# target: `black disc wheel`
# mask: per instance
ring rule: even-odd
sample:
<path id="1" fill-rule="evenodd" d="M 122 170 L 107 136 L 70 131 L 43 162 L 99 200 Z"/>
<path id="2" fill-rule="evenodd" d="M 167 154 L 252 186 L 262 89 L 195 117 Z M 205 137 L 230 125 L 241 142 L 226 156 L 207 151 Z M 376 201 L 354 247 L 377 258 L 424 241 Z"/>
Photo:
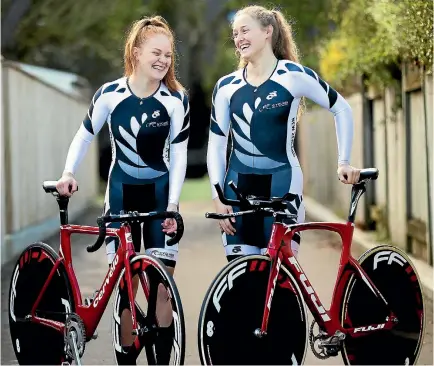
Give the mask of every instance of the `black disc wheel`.
<path id="1" fill-rule="evenodd" d="M 306 311 L 300 290 L 287 268 L 281 265 L 271 303 L 267 334 L 260 338 L 255 331 L 261 328 L 269 278 L 271 261 L 269 257 L 260 255 L 248 255 L 232 261 L 225 266 L 217 276 L 211 285 L 204 299 L 199 319 L 198 332 L 198 344 L 201 363 L 206 365 L 219 364 L 231 365 L 250 364 L 272 365 L 281 364 L 290 365 L 303 363 L 305 356 L 308 334 Z"/>
<path id="2" fill-rule="evenodd" d="M 116 361 L 118 365 L 125 365 L 146 364 L 183 365 L 185 356 L 185 328 L 183 311 L 180 297 L 175 283 L 171 275 L 165 270 L 165 266 L 159 259 L 145 255 L 137 255 L 130 261 L 132 275 L 138 283 L 137 292 L 135 299 L 135 309 L 138 325 L 142 332 L 137 336 L 131 336 L 131 328 L 132 322 L 125 269 L 122 272 L 116 288 L 114 300 L 112 330 Z M 160 305 L 157 309 L 157 297 Z"/>
<path id="3" fill-rule="evenodd" d="M 414 267 L 407 255 L 396 247 L 386 245 L 377 247 L 364 253 L 359 260 L 360 265 L 381 293 L 398 320 L 397 326 L 390 330 L 380 330 L 370 333 L 366 336 L 356 338 L 347 336 L 343 346 L 342 356 L 345 363 L 353 365 L 412 365 L 416 363 L 421 349 L 425 325 L 424 302 L 418 276 Z M 344 295 L 343 305 L 341 309 L 341 322 L 345 328 L 355 327 L 358 333 L 371 330 L 370 325 L 377 324 L 377 328 L 381 328 L 386 321 L 389 311 L 382 300 L 377 298 L 363 280 L 353 275 L 348 282 Z"/>
<path id="4" fill-rule="evenodd" d="M 25 320 L 25 318 L 31 314 L 31 310 L 58 258 L 57 254 L 49 245 L 42 243 L 37 243 L 29 246 L 21 255 L 17 261 L 13 271 L 9 293 L 9 324 L 11 338 L 18 364 L 59 365 L 63 362 L 70 362 L 65 353 L 64 334 L 50 327 Z M 36 310 L 36 316 L 64 323 L 67 313 L 74 312 L 75 308 L 70 284 L 64 266 L 60 264 L 54 274 Z"/>

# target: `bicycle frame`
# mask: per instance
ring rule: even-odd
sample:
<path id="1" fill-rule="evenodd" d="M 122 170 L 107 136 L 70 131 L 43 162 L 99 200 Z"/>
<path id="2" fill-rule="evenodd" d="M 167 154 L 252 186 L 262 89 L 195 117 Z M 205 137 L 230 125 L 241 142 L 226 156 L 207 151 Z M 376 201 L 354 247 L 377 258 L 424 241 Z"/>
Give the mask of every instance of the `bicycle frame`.
<path id="1" fill-rule="evenodd" d="M 388 330 L 395 326 L 394 321 L 395 317 L 391 310 L 388 319 L 384 323 L 374 324 L 367 324 L 362 327 L 344 329 L 340 323 L 339 316 L 341 301 L 344 294 L 344 287 L 352 273 L 361 278 L 377 298 L 381 300 L 388 306 L 387 302 L 357 261 L 351 256 L 350 251 L 354 228 L 354 224 L 348 221 L 347 223 L 340 223 L 316 222 L 287 225 L 277 222 L 273 223 L 272 231 L 266 254 L 270 256 L 272 263 L 268 284 L 261 331 L 266 334 L 273 293 L 281 264 L 285 265 L 294 277 L 303 295 L 304 300 L 320 328 L 326 331 L 329 336 L 333 336 L 338 331 L 353 337 L 359 337 L 368 335 L 372 332 L 380 330 Z M 318 296 L 292 251 L 290 243 L 294 233 L 306 230 L 326 230 L 338 233 L 342 240 L 342 248 L 339 268 L 334 288 L 331 306 L 329 310 L 325 309 Z"/>
<path id="2" fill-rule="evenodd" d="M 32 308 L 31 315 L 31 321 L 51 327 L 63 333 L 65 324 L 60 322 L 42 318 L 35 315 L 37 308 L 55 272 L 62 263 L 65 266 L 67 275 L 71 284 L 72 294 L 76 308 L 76 312 L 83 321 L 86 329 L 87 341 L 94 334 L 105 310 L 116 283 L 120 276 L 122 269 L 126 268 L 126 278 L 133 322 L 133 329 L 137 328 L 132 281 L 131 269 L 129 265 L 130 258 L 136 254 L 133 246 L 130 226 L 124 224 L 118 229 L 107 229 L 106 236 L 118 237 L 120 241 L 119 247 L 104 279 L 103 283 L 94 299 L 89 306 L 83 305 L 81 292 L 73 267 L 71 249 L 71 234 L 78 234 L 99 235 L 99 227 L 72 225 L 62 225 L 60 228 L 60 243 L 59 258 L 55 263 L 41 291 Z M 66 308 L 71 305 L 65 304 Z"/>

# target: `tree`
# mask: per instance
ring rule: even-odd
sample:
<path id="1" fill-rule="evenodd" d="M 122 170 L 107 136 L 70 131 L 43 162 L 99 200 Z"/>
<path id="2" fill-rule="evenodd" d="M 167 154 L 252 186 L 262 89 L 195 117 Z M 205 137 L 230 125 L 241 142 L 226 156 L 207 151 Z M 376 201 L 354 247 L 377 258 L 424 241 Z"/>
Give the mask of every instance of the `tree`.
<path id="1" fill-rule="evenodd" d="M 432 71 L 433 55 L 433 43 L 432 39 L 433 17 L 432 0 L 383 0 L 379 1 L 369 0 L 354 0 L 348 1 L 334 0 L 334 19 L 338 25 L 337 31 L 333 35 L 322 47 L 320 66 L 321 73 L 330 80 L 341 85 L 352 76 L 356 74 L 363 74 L 367 76 L 371 84 L 382 86 L 392 83 L 395 78 L 396 72 L 402 61 L 413 63 L 425 68 L 428 72 Z"/>
<path id="2" fill-rule="evenodd" d="M 11 0 L 7 0 L 2 3 L 3 10 L 7 9 L 7 11 L 3 11 L 1 33 L 2 31 L 1 39 L 2 49 L 6 48 L 10 48 L 14 46 L 15 40 L 15 33 L 18 26 L 20 22 L 23 18 L 28 12 L 32 4 L 32 0 L 17 0 L 12 2 Z"/>

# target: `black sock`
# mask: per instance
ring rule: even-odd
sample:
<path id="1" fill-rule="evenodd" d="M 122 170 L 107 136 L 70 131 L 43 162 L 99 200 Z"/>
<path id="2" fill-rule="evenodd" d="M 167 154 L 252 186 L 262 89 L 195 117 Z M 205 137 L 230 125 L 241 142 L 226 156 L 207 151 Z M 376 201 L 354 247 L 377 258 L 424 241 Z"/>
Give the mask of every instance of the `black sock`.
<path id="1" fill-rule="evenodd" d="M 156 360 L 158 365 L 168 365 L 170 361 L 172 346 L 173 346 L 174 328 L 174 324 L 173 319 L 170 326 L 158 329 L 158 334 L 155 342 Z"/>

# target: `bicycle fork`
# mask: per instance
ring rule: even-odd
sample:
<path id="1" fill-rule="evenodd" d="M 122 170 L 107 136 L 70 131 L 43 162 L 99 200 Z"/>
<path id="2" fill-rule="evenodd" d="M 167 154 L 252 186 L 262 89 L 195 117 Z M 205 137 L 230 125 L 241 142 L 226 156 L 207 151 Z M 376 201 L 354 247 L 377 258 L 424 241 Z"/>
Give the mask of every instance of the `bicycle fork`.
<path id="1" fill-rule="evenodd" d="M 261 338 L 267 334 L 267 330 L 272 300 L 275 290 L 282 261 L 279 249 L 276 256 L 273 257 L 277 259 L 275 260 L 272 259 L 271 263 L 270 274 L 271 281 L 268 281 L 265 306 L 264 309 L 264 313 L 262 321 L 261 328 L 255 329 L 254 333 L 256 337 Z"/>

